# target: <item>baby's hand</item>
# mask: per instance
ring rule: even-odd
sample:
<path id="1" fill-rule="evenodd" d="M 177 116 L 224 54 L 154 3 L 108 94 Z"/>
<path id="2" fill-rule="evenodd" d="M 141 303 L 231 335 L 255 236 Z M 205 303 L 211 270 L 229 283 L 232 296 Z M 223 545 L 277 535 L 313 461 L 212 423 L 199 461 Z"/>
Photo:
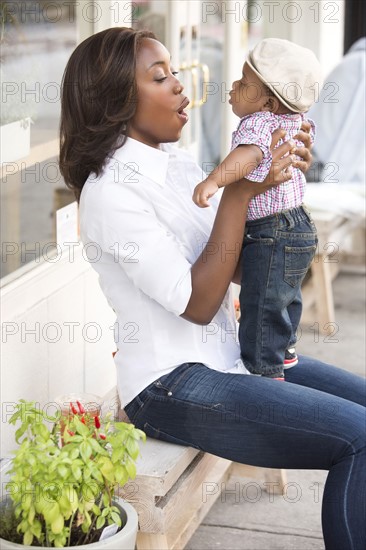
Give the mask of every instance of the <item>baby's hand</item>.
<path id="1" fill-rule="evenodd" d="M 212 180 L 208 178 L 196 186 L 193 195 L 193 202 L 200 207 L 206 207 L 210 206 L 207 200 L 210 198 L 217 192 L 219 188 L 217 184 Z"/>

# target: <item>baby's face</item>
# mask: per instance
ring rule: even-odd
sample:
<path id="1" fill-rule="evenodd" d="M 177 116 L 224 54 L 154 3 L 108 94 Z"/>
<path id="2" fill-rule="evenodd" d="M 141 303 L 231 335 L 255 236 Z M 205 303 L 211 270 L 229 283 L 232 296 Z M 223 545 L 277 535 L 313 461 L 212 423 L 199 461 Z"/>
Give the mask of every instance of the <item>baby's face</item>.
<path id="1" fill-rule="evenodd" d="M 247 63 L 244 63 L 241 79 L 233 82 L 229 101 L 235 114 L 241 118 L 248 115 L 265 110 L 269 110 L 266 107 L 269 95 L 266 93 L 266 89 L 261 81 Z"/>

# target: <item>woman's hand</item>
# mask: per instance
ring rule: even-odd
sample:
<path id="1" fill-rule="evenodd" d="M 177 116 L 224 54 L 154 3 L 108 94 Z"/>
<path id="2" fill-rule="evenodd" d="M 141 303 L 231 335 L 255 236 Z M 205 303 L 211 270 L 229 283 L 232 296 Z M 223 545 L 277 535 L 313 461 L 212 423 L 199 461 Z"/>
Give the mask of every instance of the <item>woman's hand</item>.
<path id="1" fill-rule="evenodd" d="M 305 145 L 302 147 L 296 147 L 290 152 L 302 158 L 302 160 L 295 159 L 292 166 L 300 169 L 304 173 L 309 169 L 312 163 L 312 159 L 311 150 L 312 146 L 311 142 L 310 133 L 311 127 L 309 123 L 304 121 L 299 132 L 294 138 L 302 142 Z"/>
<path id="2" fill-rule="evenodd" d="M 270 148 L 272 155 L 272 159 L 271 170 L 263 182 L 263 184 L 267 185 L 269 189 L 277 185 L 285 182 L 291 179 L 292 175 L 292 167 L 296 159 L 294 154 L 296 147 L 296 143 L 292 140 L 287 141 L 278 147 L 275 148 L 280 139 L 284 138 L 286 134 L 285 130 L 277 129 L 272 135 L 272 139 Z"/>

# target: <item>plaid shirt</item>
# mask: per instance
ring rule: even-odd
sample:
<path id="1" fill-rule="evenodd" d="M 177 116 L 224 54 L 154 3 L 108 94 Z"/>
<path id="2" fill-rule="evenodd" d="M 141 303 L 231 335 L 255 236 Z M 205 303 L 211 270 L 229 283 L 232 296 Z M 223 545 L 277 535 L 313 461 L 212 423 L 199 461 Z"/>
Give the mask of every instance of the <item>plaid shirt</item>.
<path id="1" fill-rule="evenodd" d="M 249 181 L 262 182 L 269 172 L 272 161 L 272 155 L 270 149 L 272 134 L 279 127 L 286 130 L 285 139 L 278 141 L 277 147 L 294 136 L 300 129 L 303 119 L 311 123 L 311 141 L 314 142 L 315 132 L 315 126 L 313 121 L 302 114 L 275 114 L 268 112 L 259 112 L 243 117 L 240 122 L 237 129 L 233 133 L 231 150 L 242 144 L 255 144 L 261 149 L 263 156 L 261 163 L 246 177 Z M 306 182 L 304 174 L 298 168 L 293 168 L 291 180 L 279 185 L 252 199 L 248 208 L 247 219 L 252 220 L 260 218 L 291 208 L 299 206 L 303 200 Z M 295 140 L 298 145 L 303 146 L 301 142 Z"/>

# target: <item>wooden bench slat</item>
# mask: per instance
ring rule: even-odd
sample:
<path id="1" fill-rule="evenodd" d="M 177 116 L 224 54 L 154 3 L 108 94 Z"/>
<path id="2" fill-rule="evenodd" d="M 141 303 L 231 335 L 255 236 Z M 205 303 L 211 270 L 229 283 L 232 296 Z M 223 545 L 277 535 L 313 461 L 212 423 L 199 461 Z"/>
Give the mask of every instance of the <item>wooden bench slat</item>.
<path id="1" fill-rule="evenodd" d="M 171 488 L 177 479 L 185 470 L 199 452 L 197 449 L 169 443 L 162 441 L 147 438 L 146 443 L 141 444 L 141 455 L 137 461 L 137 472 L 136 483 L 139 483 L 139 479 L 144 478 L 144 482 L 156 496 L 164 496 Z"/>

